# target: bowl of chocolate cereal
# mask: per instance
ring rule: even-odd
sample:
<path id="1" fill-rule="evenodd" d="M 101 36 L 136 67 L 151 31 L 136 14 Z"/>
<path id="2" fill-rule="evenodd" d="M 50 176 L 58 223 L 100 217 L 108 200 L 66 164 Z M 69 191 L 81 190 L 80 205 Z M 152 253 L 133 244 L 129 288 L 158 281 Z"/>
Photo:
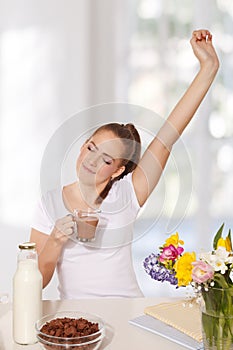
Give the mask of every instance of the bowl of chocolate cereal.
<path id="1" fill-rule="evenodd" d="M 95 350 L 99 349 L 105 334 L 105 322 L 98 316 L 78 311 L 65 311 L 63 312 L 58 312 L 54 314 L 46 315 L 36 322 L 36 332 L 38 341 L 45 350 L 62 350 L 66 349 L 73 350 Z"/>

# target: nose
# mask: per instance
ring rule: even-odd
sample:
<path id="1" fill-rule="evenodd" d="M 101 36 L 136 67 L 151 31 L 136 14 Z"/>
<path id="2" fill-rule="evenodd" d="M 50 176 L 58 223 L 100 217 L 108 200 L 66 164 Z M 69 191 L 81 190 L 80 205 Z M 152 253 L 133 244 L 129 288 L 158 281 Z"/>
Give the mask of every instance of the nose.
<path id="1" fill-rule="evenodd" d="M 100 157 L 97 153 L 91 153 L 88 158 L 88 161 L 90 165 L 96 167 L 98 163 L 98 161 Z"/>

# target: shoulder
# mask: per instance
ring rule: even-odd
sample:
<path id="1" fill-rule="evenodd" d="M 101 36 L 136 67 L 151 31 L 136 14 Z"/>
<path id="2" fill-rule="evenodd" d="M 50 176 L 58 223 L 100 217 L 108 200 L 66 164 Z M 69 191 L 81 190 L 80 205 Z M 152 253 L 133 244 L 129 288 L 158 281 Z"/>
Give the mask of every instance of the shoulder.
<path id="1" fill-rule="evenodd" d="M 50 207 L 56 208 L 58 205 L 59 207 L 62 202 L 62 188 L 56 188 L 58 189 L 53 189 L 43 194 L 41 194 L 41 198 L 40 200 L 44 208 L 44 209 L 48 209 Z"/>
<path id="2" fill-rule="evenodd" d="M 43 206 L 47 212 L 54 217 L 55 221 L 58 218 L 63 216 L 67 214 L 68 212 L 64 204 L 63 197 L 63 186 L 59 188 L 53 189 L 42 195 L 42 202 Z"/>
<path id="3" fill-rule="evenodd" d="M 56 220 L 60 217 L 62 217 L 67 214 L 63 203 L 62 196 L 62 188 L 57 188 L 40 195 L 39 199 L 37 201 L 34 211 L 33 222 L 34 226 L 37 230 L 39 226 L 41 232 L 48 232 L 54 224 Z M 47 228 L 42 231 L 42 227 L 46 226 Z"/>
<path id="4" fill-rule="evenodd" d="M 132 173 L 129 173 L 119 180 L 114 183 L 110 191 L 110 192 L 119 191 L 123 189 L 126 190 L 127 188 L 129 192 L 130 191 L 133 189 L 132 177 Z"/>
<path id="5" fill-rule="evenodd" d="M 132 180 L 132 173 L 129 173 L 119 180 L 114 183 L 108 195 L 105 200 L 108 202 L 113 202 L 117 200 L 117 201 L 122 203 L 122 205 L 127 204 L 128 206 L 129 200 L 133 206 L 138 210 L 140 208 L 135 192 Z"/>

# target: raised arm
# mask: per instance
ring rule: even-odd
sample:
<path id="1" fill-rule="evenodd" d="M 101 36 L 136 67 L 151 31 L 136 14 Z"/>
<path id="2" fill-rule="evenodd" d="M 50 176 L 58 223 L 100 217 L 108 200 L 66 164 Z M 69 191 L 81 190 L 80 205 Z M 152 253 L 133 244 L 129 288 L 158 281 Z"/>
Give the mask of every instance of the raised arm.
<path id="1" fill-rule="evenodd" d="M 212 43 L 212 36 L 208 30 L 195 30 L 190 41 L 194 53 L 200 64 L 200 68 L 197 74 L 185 93 L 171 112 L 164 124 L 148 147 L 133 174 L 133 182 L 136 194 L 140 205 L 143 205 L 157 184 L 168 159 L 172 147 L 191 120 L 209 89 L 219 68 L 219 63 L 218 58 Z"/>

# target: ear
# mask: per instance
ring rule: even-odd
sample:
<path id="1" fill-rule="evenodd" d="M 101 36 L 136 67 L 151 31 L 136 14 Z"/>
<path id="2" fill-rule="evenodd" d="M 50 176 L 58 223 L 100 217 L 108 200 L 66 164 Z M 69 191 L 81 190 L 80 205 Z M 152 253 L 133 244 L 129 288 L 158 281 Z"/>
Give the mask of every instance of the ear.
<path id="1" fill-rule="evenodd" d="M 121 175 L 125 170 L 125 166 L 122 166 L 116 170 L 117 171 L 113 173 L 111 177 L 112 180 Z"/>

